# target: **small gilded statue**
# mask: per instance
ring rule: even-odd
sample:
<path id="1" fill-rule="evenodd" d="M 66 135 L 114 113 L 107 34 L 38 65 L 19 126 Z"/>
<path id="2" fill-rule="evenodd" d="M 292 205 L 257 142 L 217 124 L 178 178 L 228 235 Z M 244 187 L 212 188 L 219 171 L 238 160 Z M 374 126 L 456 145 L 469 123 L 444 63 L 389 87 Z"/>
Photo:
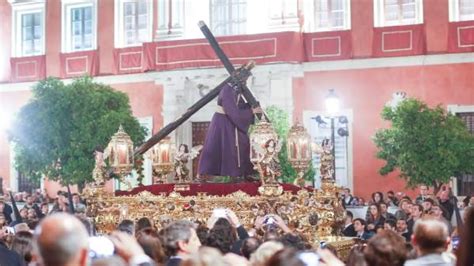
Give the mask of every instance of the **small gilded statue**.
<path id="1" fill-rule="evenodd" d="M 254 168 L 258 171 L 261 177 L 262 184 L 269 184 L 276 183 L 276 178 L 281 175 L 281 171 L 278 158 L 278 154 L 281 148 L 281 146 L 277 141 L 273 139 L 268 139 L 258 152 L 259 156 L 260 156 Z"/>
<path id="2" fill-rule="evenodd" d="M 189 182 L 189 170 L 187 166 L 187 163 L 191 160 L 197 157 L 203 146 L 201 145 L 196 146 L 191 148 L 191 150 L 189 150 L 188 146 L 185 144 L 181 144 L 174 158 L 175 174 L 175 180 L 179 182 L 177 183 Z"/>
<path id="3" fill-rule="evenodd" d="M 104 153 L 102 149 L 103 148 L 96 148 L 96 149 L 94 153 L 95 162 L 95 166 L 93 170 L 93 179 L 96 185 L 103 185 L 105 182 L 106 177 L 105 176 L 106 172 L 105 170 L 106 164 L 104 160 Z"/>
<path id="4" fill-rule="evenodd" d="M 324 180 L 333 180 L 334 172 L 335 171 L 334 166 L 334 157 L 332 154 L 332 142 L 328 139 L 324 139 L 322 142 L 321 146 L 320 155 L 320 164 L 321 162 L 320 171 L 321 179 Z"/>

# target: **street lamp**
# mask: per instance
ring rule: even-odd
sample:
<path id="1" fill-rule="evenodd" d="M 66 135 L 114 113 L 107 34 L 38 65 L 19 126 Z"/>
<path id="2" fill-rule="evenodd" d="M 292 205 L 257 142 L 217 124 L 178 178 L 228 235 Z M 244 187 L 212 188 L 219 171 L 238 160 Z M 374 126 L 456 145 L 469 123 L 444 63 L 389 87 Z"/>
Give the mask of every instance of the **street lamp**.
<path id="1" fill-rule="evenodd" d="M 335 152 L 335 120 L 336 116 L 339 111 L 340 102 L 338 97 L 335 92 L 334 89 L 330 89 L 328 94 L 325 99 L 325 103 L 327 112 L 330 117 L 331 123 L 331 143 L 332 147 L 333 165 L 332 179 L 336 181 L 336 177 L 335 175 L 336 171 L 336 167 L 335 163 L 336 159 Z"/>

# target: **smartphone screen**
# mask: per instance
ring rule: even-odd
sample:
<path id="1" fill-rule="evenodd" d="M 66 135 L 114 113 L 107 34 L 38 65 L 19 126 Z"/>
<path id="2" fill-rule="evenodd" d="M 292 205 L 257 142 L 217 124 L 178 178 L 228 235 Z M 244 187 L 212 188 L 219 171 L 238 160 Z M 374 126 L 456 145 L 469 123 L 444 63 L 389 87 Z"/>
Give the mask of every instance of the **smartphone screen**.
<path id="1" fill-rule="evenodd" d="M 102 258 L 112 256 L 114 255 L 115 248 L 111 240 L 108 238 L 104 236 L 95 236 L 89 238 L 89 257 L 93 259 L 98 258 Z"/>

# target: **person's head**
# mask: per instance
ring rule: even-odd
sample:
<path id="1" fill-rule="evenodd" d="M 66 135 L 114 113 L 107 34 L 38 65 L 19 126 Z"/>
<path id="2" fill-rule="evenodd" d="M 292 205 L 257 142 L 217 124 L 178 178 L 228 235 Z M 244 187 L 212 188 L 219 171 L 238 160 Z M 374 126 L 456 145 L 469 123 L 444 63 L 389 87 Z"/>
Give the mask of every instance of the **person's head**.
<path id="1" fill-rule="evenodd" d="M 440 201 L 444 202 L 448 200 L 449 200 L 449 190 L 445 185 L 440 192 L 439 191 L 439 195 L 438 193 Z"/>
<path id="2" fill-rule="evenodd" d="M 448 228 L 443 222 L 436 219 L 422 218 L 415 222 L 412 238 L 412 242 L 415 247 L 420 255 L 425 255 L 435 253 L 439 253 L 444 252 L 447 248 L 450 241 Z"/>
<path id="3" fill-rule="evenodd" d="M 209 235 L 209 230 L 206 226 L 202 225 L 201 225 L 196 228 L 196 233 L 201 243 L 201 244 L 206 245 L 207 241 L 208 233 Z"/>
<path id="4" fill-rule="evenodd" d="M 165 256 L 161 242 L 158 235 L 154 229 L 145 229 L 138 232 L 136 237 L 137 241 L 144 251 L 146 255 L 148 255 L 155 263 L 164 264 Z"/>
<path id="5" fill-rule="evenodd" d="M 194 226 L 191 222 L 182 220 L 171 223 L 163 230 L 162 238 L 163 242 L 163 246 L 168 256 L 174 256 L 179 254 L 186 255 L 197 251 L 201 245 L 201 244 L 194 228 Z"/>
<path id="6" fill-rule="evenodd" d="M 383 194 L 380 192 L 376 192 L 372 193 L 372 201 L 375 203 L 379 203 L 383 201 Z"/>
<path id="7" fill-rule="evenodd" d="M 402 233 L 404 233 L 407 229 L 407 221 L 404 219 L 398 219 L 396 224 L 397 232 Z"/>
<path id="8" fill-rule="evenodd" d="M 384 229 L 387 230 L 396 231 L 396 229 L 397 221 L 393 219 L 387 219 L 386 221 L 385 219 L 384 225 Z"/>
<path id="9" fill-rule="evenodd" d="M 427 196 L 428 194 L 428 187 L 425 185 L 420 185 L 419 188 L 419 192 L 421 196 Z"/>
<path id="10" fill-rule="evenodd" d="M 25 200 L 26 204 L 31 205 L 35 202 L 34 201 L 33 196 L 29 195 L 27 195 Z"/>
<path id="11" fill-rule="evenodd" d="M 344 188 L 343 192 L 344 196 L 347 196 L 345 197 L 350 196 L 350 194 L 351 192 L 349 188 Z"/>
<path id="12" fill-rule="evenodd" d="M 303 239 L 301 235 L 299 235 L 291 233 L 285 233 L 287 234 L 282 235 L 279 240 L 285 247 L 290 248 L 301 251 L 306 249 L 306 244 L 305 239 Z"/>
<path id="13" fill-rule="evenodd" d="M 413 219 L 417 219 L 422 217 L 423 213 L 423 206 L 420 204 L 416 204 L 412 206 L 411 212 L 411 216 Z"/>
<path id="14" fill-rule="evenodd" d="M 74 193 L 73 196 L 73 203 L 75 204 L 79 204 L 81 200 L 79 195 L 76 193 Z"/>
<path id="15" fill-rule="evenodd" d="M 347 224 L 351 224 L 353 221 L 353 213 L 350 211 L 346 211 L 346 219 L 345 223 Z"/>
<path id="16" fill-rule="evenodd" d="M 37 219 L 37 215 L 35 210 L 32 208 L 31 208 L 27 210 L 27 219 L 29 220 L 33 220 Z"/>
<path id="17" fill-rule="evenodd" d="M 266 263 L 265 266 L 303 266 L 307 265 L 302 261 L 304 260 L 300 259 L 298 251 L 293 249 L 285 249 L 278 251 L 271 256 Z"/>
<path id="18" fill-rule="evenodd" d="M 434 216 L 434 217 L 439 219 L 443 216 L 443 212 L 441 208 L 438 204 L 436 204 L 431 207 L 431 209 L 430 214 Z"/>
<path id="19" fill-rule="evenodd" d="M 380 213 L 382 214 L 386 214 L 388 211 L 388 207 L 386 203 L 385 202 L 381 202 L 379 205 L 380 209 Z"/>
<path id="20" fill-rule="evenodd" d="M 136 231 L 139 231 L 145 228 L 153 227 L 153 226 L 150 220 L 146 217 L 143 217 L 139 219 L 136 224 Z"/>
<path id="21" fill-rule="evenodd" d="M 133 236 L 135 233 L 134 223 L 133 221 L 128 219 L 123 219 L 119 224 L 117 230 L 123 232 L 127 233 L 128 234 Z"/>
<path id="22" fill-rule="evenodd" d="M 181 144 L 179 147 L 179 151 L 183 153 L 188 153 L 189 151 L 188 146 L 185 144 Z"/>
<path id="23" fill-rule="evenodd" d="M 474 207 L 469 207 L 464 210 L 464 223 L 460 230 L 462 237 L 461 241 L 458 247 L 457 256 L 457 265 L 474 265 L 474 252 L 472 252 L 472 248 L 474 245 Z"/>
<path id="24" fill-rule="evenodd" d="M 469 201 L 469 206 L 474 206 L 474 197 L 471 197 Z"/>
<path id="25" fill-rule="evenodd" d="M 209 231 L 206 243 L 208 246 L 216 248 L 220 250 L 224 254 L 230 252 L 232 245 L 237 239 L 236 234 L 232 226 L 227 219 L 223 218 L 219 218 L 214 225 Z"/>
<path id="26" fill-rule="evenodd" d="M 364 251 L 365 256 L 366 260 L 368 266 L 400 266 L 404 265 L 407 255 L 405 240 L 400 236 L 394 232 L 389 230 L 383 230 L 368 241 L 367 246 Z"/>
<path id="27" fill-rule="evenodd" d="M 366 221 L 362 219 L 358 218 L 354 219 L 354 230 L 359 233 L 365 231 Z"/>
<path id="28" fill-rule="evenodd" d="M 371 205 L 370 203 L 369 210 L 370 214 L 372 218 L 376 219 L 377 218 L 380 216 L 380 206 L 378 204 L 372 203 Z"/>
<path id="29" fill-rule="evenodd" d="M 21 218 L 26 219 L 27 219 L 28 215 L 28 208 L 24 207 L 25 208 L 20 209 L 19 213 L 20 211 L 20 214 Z"/>
<path id="30" fill-rule="evenodd" d="M 41 206 L 41 212 L 46 215 L 47 214 L 49 213 L 49 207 L 48 203 L 42 203 Z"/>
<path id="31" fill-rule="evenodd" d="M 5 226 L 7 222 L 4 214 L 0 212 L 0 230 L 1 228 L 1 227 Z"/>
<path id="32" fill-rule="evenodd" d="M 395 198 L 395 193 L 394 192 L 390 190 L 390 191 L 387 192 L 387 197 L 391 199 Z"/>
<path id="33" fill-rule="evenodd" d="M 426 198 L 423 202 L 422 205 L 425 212 L 429 212 L 434 204 L 435 204 L 434 200 L 430 198 Z"/>
<path id="34" fill-rule="evenodd" d="M 225 260 L 220 251 L 214 248 L 208 247 L 203 246 L 198 252 L 194 252 L 185 258 L 180 264 L 182 266 L 197 266 L 195 265 L 204 266 L 224 266 L 228 265 Z"/>
<path id="35" fill-rule="evenodd" d="M 86 230 L 81 222 L 73 216 L 65 213 L 58 213 L 46 217 L 38 226 L 35 233 L 35 242 L 37 246 L 39 254 L 44 265 L 55 265 L 59 266 L 64 265 L 87 265 L 88 261 L 88 235 Z"/>
<path id="36" fill-rule="evenodd" d="M 409 212 L 410 204 L 411 204 L 409 200 L 407 199 L 402 199 L 399 204 L 400 209 L 404 211 L 404 212 L 408 214 Z"/>
<path id="37" fill-rule="evenodd" d="M 33 234 L 27 231 L 23 231 L 15 234 L 11 247 L 11 250 L 14 251 L 19 254 L 26 264 L 30 263 L 32 259 L 33 241 Z"/>
<path id="38" fill-rule="evenodd" d="M 254 237 L 249 237 L 243 241 L 242 246 L 240 250 L 242 255 L 243 256 L 248 259 L 250 259 L 251 254 L 255 252 L 257 250 L 261 243 L 259 239 Z"/>
<path id="39" fill-rule="evenodd" d="M 261 266 L 264 265 L 269 258 L 278 251 L 283 249 L 284 248 L 283 244 L 280 243 L 275 241 L 267 241 L 269 242 L 265 242 L 259 246 L 255 252 L 251 254 L 250 259 L 251 265 Z"/>
<path id="40" fill-rule="evenodd" d="M 58 204 L 63 204 L 67 203 L 67 199 L 66 197 L 67 193 L 62 191 L 58 191 L 57 194 Z"/>

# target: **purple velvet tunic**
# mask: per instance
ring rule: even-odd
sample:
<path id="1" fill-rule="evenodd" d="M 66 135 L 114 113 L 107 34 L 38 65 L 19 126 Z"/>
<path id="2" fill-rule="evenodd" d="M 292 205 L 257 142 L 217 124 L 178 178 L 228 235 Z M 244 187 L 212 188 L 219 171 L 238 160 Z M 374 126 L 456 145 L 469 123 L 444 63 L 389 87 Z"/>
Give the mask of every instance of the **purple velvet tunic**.
<path id="1" fill-rule="evenodd" d="M 225 114 L 217 112 L 214 114 L 208 129 L 203 149 L 201 153 L 198 171 L 200 175 L 225 176 L 235 177 L 248 175 L 253 173 L 253 166 L 250 160 L 250 142 L 247 132 L 254 119 L 252 111 L 249 105 L 238 100 L 238 93 L 231 85 L 227 84 L 222 89 L 218 97 L 218 105 L 223 107 Z M 237 134 L 238 144 L 236 141 L 236 132 Z"/>

